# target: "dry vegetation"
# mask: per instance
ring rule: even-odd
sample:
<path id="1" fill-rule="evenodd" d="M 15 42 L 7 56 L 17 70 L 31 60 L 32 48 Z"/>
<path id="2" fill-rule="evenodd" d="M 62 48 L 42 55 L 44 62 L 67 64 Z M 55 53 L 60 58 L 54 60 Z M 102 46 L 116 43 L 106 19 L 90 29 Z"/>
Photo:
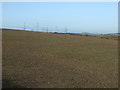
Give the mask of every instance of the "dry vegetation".
<path id="1" fill-rule="evenodd" d="M 71 33 L 70 35 L 81 36 L 94 37 L 105 39 L 118 40 L 118 38 L 120 35 L 116 34 L 88 34 L 90 33 L 86 34 L 85 33 L 75 34 Z"/>
<path id="2" fill-rule="evenodd" d="M 23 88 L 21 87 L 28 88 L 81 88 L 117 88 L 118 86 L 118 44 L 117 40 L 106 39 L 102 39 L 94 37 L 84 37 L 65 34 L 60 34 L 42 33 L 28 32 L 24 31 L 4 30 L 2 31 L 3 39 L 2 37 L 3 43 L 3 87 L 18 87 Z"/>

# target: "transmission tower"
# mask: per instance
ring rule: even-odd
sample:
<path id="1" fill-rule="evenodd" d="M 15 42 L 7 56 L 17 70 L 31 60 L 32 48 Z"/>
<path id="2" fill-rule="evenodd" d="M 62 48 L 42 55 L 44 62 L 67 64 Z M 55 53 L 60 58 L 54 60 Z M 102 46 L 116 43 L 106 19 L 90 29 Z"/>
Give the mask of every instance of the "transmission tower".
<path id="1" fill-rule="evenodd" d="M 46 32 L 48 32 L 48 26 L 46 29 Z"/>
<path id="2" fill-rule="evenodd" d="M 56 32 L 58 32 L 58 27 L 56 25 Z"/>
<path id="3" fill-rule="evenodd" d="M 26 23 L 24 21 L 24 28 L 22 29 L 26 30 Z"/>
<path id="4" fill-rule="evenodd" d="M 39 28 L 39 24 L 37 23 L 36 32 Z"/>
<path id="5" fill-rule="evenodd" d="M 44 32 L 44 27 L 42 27 L 42 32 Z"/>
<path id="6" fill-rule="evenodd" d="M 67 27 L 65 27 L 65 33 L 67 33 Z"/>

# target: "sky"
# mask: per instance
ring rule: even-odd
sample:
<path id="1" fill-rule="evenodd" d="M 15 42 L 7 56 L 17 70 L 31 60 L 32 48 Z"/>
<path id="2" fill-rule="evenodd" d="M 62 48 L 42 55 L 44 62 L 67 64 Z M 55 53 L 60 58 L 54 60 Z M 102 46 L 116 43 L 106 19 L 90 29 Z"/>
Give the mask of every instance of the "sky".
<path id="1" fill-rule="evenodd" d="M 67 32 L 76 33 L 88 32 L 89 33 L 117 33 L 118 31 L 118 3 L 116 2 L 3 2 L 2 5 L 2 21 L 3 27 L 12 28 L 24 28 L 24 24 L 27 29 L 34 29 L 34 30 L 38 28 L 39 32 L 40 30 L 48 28 L 49 33 L 50 32 L 65 32 L 65 28 L 67 28 Z"/>

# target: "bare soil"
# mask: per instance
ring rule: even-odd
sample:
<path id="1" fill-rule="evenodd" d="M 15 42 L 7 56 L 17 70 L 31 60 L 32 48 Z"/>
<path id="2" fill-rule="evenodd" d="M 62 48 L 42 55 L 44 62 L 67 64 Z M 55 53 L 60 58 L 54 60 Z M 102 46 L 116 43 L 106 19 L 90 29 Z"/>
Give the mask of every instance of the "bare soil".
<path id="1" fill-rule="evenodd" d="M 63 34 L 40 33 L 32 32 L 8 30 L 2 30 L 2 65 L 3 73 L 2 71 L 3 77 L 3 88 L 10 87 L 8 88 L 13 88 L 15 87 L 20 88 L 24 87 L 25 88 L 117 88 L 118 86 L 118 40 L 102 39 L 94 37 L 84 37 L 71 35 Z"/>

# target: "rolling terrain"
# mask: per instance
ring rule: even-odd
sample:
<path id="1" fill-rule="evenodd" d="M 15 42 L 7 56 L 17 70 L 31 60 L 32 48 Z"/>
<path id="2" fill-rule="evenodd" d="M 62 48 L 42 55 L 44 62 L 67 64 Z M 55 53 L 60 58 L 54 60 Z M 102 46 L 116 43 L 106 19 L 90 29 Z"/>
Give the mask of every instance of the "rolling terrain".
<path id="1" fill-rule="evenodd" d="M 14 87 L 23 88 L 117 88 L 118 86 L 118 42 L 117 40 L 109 39 L 103 39 L 95 37 L 84 36 L 84 37 L 78 35 L 60 34 L 51 33 L 33 32 L 28 31 L 12 30 L 2 30 L 2 68 L 3 88 L 9 87 L 10 88 L 16 88 Z"/>

